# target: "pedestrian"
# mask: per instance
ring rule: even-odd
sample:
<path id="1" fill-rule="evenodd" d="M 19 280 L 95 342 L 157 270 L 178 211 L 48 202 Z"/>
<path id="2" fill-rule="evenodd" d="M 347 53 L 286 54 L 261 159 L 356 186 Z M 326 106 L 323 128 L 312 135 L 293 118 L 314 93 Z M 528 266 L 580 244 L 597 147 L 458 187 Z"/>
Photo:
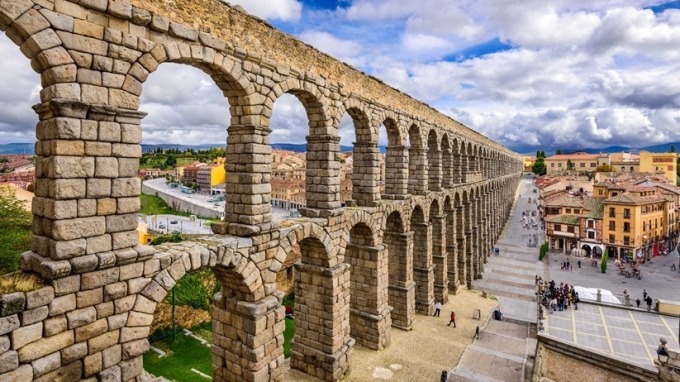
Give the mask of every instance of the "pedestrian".
<path id="1" fill-rule="evenodd" d="M 567 270 L 570 269 L 570 262 L 568 259 L 566 263 Z"/>
<path id="2" fill-rule="evenodd" d="M 441 302 L 437 301 L 435 304 L 435 311 L 433 315 L 433 317 L 440 317 L 440 313 L 442 306 Z"/>
<path id="3" fill-rule="evenodd" d="M 581 260 L 578 260 L 577 262 L 578 268 L 581 268 Z"/>
<path id="4" fill-rule="evenodd" d="M 638 308 L 640 308 L 641 302 L 640 298 L 638 297 L 636 300 L 637 309 Z"/>
<path id="5" fill-rule="evenodd" d="M 647 295 L 648 295 L 645 288 L 644 290 L 643 288 L 643 300 L 646 300 L 647 299 Z"/>
<path id="6" fill-rule="evenodd" d="M 647 295 L 646 299 L 645 299 L 647 306 L 647 311 L 650 311 L 652 306 L 653 301 L 651 297 L 652 296 Z"/>
<path id="7" fill-rule="evenodd" d="M 456 324 L 455 319 L 456 316 L 454 311 L 451 311 L 450 317 L 450 321 L 447 326 L 450 326 L 452 323 L 455 329 L 456 328 Z"/>
<path id="8" fill-rule="evenodd" d="M 570 271 L 573 271 L 573 266 L 570 266 Z"/>

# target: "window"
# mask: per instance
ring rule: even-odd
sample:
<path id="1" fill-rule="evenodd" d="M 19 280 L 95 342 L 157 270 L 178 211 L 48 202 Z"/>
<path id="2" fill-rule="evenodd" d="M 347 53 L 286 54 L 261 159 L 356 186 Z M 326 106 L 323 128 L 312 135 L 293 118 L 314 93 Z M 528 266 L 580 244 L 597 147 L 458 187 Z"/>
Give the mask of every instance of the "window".
<path id="1" fill-rule="evenodd" d="M 598 195 L 603 195 L 603 190 L 601 189 L 598 190 Z"/>
<path id="2" fill-rule="evenodd" d="M 574 214 L 580 214 L 581 213 L 580 209 L 574 209 Z"/>
<path id="3" fill-rule="evenodd" d="M 658 222 L 657 218 L 655 218 L 655 222 L 654 227 L 656 230 L 658 227 Z"/>
<path id="4" fill-rule="evenodd" d="M 590 167 L 593 168 L 591 167 L 596 167 L 596 163 L 590 163 Z"/>
<path id="5" fill-rule="evenodd" d="M 610 244 L 614 244 L 615 242 L 615 235 L 611 234 L 609 236 L 609 242 Z"/>
<path id="6" fill-rule="evenodd" d="M 565 211 L 565 213 L 570 214 L 572 212 L 571 208 L 566 208 Z"/>
<path id="7" fill-rule="evenodd" d="M 630 223 L 626 222 L 624 224 L 624 229 L 623 227 L 624 232 L 630 232 Z"/>
<path id="8" fill-rule="evenodd" d="M 624 236 L 624 243 L 622 244 L 626 245 L 630 245 L 630 237 L 628 236 Z"/>
<path id="9" fill-rule="evenodd" d="M 588 231 L 587 234 L 588 239 L 595 239 L 595 232 L 593 231 Z"/>
<path id="10" fill-rule="evenodd" d="M 570 233 L 574 233 L 575 231 L 574 226 L 567 226 L 567 232 Z"/>
<path id="11" fill-rule="evenodd" d="M 580 162 L 579 167 L 585 167 L 585 163 L 581 163 Z"/>
<path id="12" fill-rule="evenodd" d="M 592 228 L 590 229 L 594 228 L 594 221 L 592 220 L 587 220 L 587 228 Z"/>
<path id="13" fill-rule="evenodd" d="M 560 167 L 562 167 L 562 163 L 558 163 L 558 167 L 562 168 Z"/>
<path id="14" fill-rule="evenodd" d="M 624 211 L 624 218 L 626 219 L 630 219 L 630 210 L 629 208 L 625 208 Z"/>
<path id="15" fill-rule="evenodd" d="M 554 166 L 555 164 L 555 163 L 551 163 L 551 167 L 556 167 Z"/>
<path id="16" fill-rule="evenodd" d="M 554 231 L 561 231 L 561 225 L 556 225 L 558 224 L 554 225 Z"/>
<path id="17" fill-rule="evenodd" d="M 609 230 L 615 230 L 616 228 L 615 223 L 614 221 L 610 221 L 609 224 Z"/>
<path id="18" fill-rule="evenodd" d="M 623 165 L 621 168 L 622 173 L 623 172 L 625 172 L 625 168 Z"/>
<path id="19" fill-rule="evenodd" d="M 630 168 L 630 172 L 634 172 L 634 167 L 631 166 Z"/>
<path id="20" fill-rule="evenodd" d="M 609 209 L 609 217 L 615 217 L 615 208 L 611 207 Z"/>

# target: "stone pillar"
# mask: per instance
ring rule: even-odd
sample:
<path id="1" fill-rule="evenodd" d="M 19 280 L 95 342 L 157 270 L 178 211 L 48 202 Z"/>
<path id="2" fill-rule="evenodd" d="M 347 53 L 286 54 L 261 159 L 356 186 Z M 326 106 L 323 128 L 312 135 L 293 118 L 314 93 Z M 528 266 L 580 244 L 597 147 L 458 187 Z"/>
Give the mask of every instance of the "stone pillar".
<path id="1" fill-rule="evenodd" d="M 37 125 L 35 197 L 32 204 L 33 220 L 33 234 L 31 250 L 22 255 L 21 266 L 23 270 L 36 272 L 51 280 L 95 270 L 100 266 L 97 254 L 108 253 L 115 265 L 118 256 L 127 256 L 138 243 L 137 216 L 140 206 L 141 182 L 137 175 L 141 153 L 141 132 L 140 123 L 145 113 L 63 99 L 53 99 L 33 107 L 40 117 Z"/>
<path id="2" fill-rule="evenodd" d="M 441 157 L 441 152 L 438 147 L 429 147 L 427 152 L 428 168 L 428 191 L 441 191 L 442 180 Z"/>
<path id="3" fill-rule="evenodd" d="M 346 247 L 345 259 L 350 265 L 350 335 L 361 345 L 376 350 L 381 350 L 390 345 L 391 335 L 391 320 L 390 313 L 391 309 L 388 304 L 388 252 L 384 245 L 373 247 L 350 243 Z"/>
<path id="4" fill-rule="evenodd" d="M 455 209 L 452 208 L 443 210 L 446 216 L 446 245 L 445 249 L 447 254 L 447 267 L 448 287 L 448 291 L 455 294 L 458 290 L 458 268 L 457 243 L 455 219 Z"/>
<path id="5" fill-rule="evenodd" d="M 329 135 L 315 135 L 306 137 L 307 143 L 306 166 L 306 207 L 299 210 L 302 215 L 311 217 L 326 216 L 333 215 L 329 212 L 341 208 L 340 191 L 340 181 L 339 177 L 340 169 L 340 164 L 337 158 L 339 151 L 340 143 L 340 137 Z"/>
<path id="6" fill-rule="evenodd" d="M 467 239 L 465 256 L 466 260 L 466 282 L 468 289 L 472 289 L 472 281 L 475 275 L 474 270 L 474 256 L 476 249 L 475 234 L 473 237 L 473 232 L 475 224 L 473 220 L 471 209 L 473 208 L 473 203 L 464 203 L 465 236 Z"/>
<path id="7" fill-rule="evenodd" d="M 417 313 L 431 315 L 434 311 L 434 266 L 432 263 L 431 243 L 432 237 L 432 226 L 428 223 L 416 223 L 411 225 L 415 232 L 414 251 L 414 279 L 416 284 L 415 303 Z"/>
<path id="8" fill-rule="evenodd" d="M 411 147 L 409 150 L 409 182 L 408 180 L 409 193 L 415 195 L 426 195 L 428 184 L 428 170 L 426 154 L 426 149 Z"/>
<path id="9" fill-rule="evenodd" d="M 326 381 L 339 381 L 349 370 L 349 359 L 353 351 L 354 339 L 350 337 L 349 311 L 350 297 L 350 273 L 348 264 L 340 264 L 333 267 L 325 267 L 308 264 L 296 265 L 296 299 L 295 316 L 296 328 L 291 350 L 291 367 Z"/>
<path id="10" fill-rule="evenodd" d="M 266 297 L 257 302 L 247 302 L 232 298 L 223 297 L 222 293 L 217 293 L 213 310 L 213 338 L 212 342 L 213 366 L 213 381 L 219 382 L 236 381 L 249 381 L 253 382 L 268 381 L 281 381 L 284 375 L 282 366 L 284 362 L 283 347 L 283 334 L 285 327 L 285 310 L 276 297 L 272 296 Z"/>
<path id="11" fill-rule="evenodd" d="M 413 280 L 413 242 L 414 232 L 401 233 L 389 232 L 385 232 L 384 237 L 384 242 L 388 245 L 389 267 L 389 304 L 393 309 L 391 313 L 392 321 L 392 326 L 405 330 L 412 330 L 415 313 L 415 283 Z"/>
<path id="12" fill-rule="evenodd" d="M 450 189 L 454 185 L 453 168 L 453 156 L 450 148 L 447 148 L 447 150 L 443 151 L 442 158 L 442 189 Z"/>
<path id="13" fill-rule="evenodd" d="M 388 146 L 386 156 L 386 165 L 385 194 L 383 195 L 383 199 L 406 199 L 408 192 L 409 164 L 409 156 L 405 146 L 401 145 L 397 146 Z"/>
<path id="14" fill-rule="evenodd" d="M 353 161 L 352 185 L 353 189 L 352 196 L 358 206 L 375 206 L 380 197 L 380 189 L 379 185 L 380 179 L 380 162 L 379 158 L 380 154 L 377 144 L 373 142 L 355 142 L 353 150 Z"/>
<path id="15" fill-rule="evenodd" d="M 271 197 L 271 155 L 272 151 L 268 136 L 271 131 L 268 127 L 249 125 L 230 125 L 228 131 L 226 154 L 227 190 L 225 208 L 225 220 L 228 234 L 242 236 L 251 236 L 270 231 L 273 227 L 270 201 Z"/>
<path id="16" fill-rule="evenodd" d="M 458 184 L 465 183 L 463 180 L 463 173 L 465 170 L 464 156 L 459 154 L 457 155 L 453 155 L 451 162 L 453 171 L 453 183 Z"/>
<path id="17" fill-rule="evenodd" d="M 465 210 L 464 205 L 454 206 L 456 215 L 456 248 L 458 264 L 458 278 L 459 282 L 465 282 L 467 286 L 467 254 L 466 229 L 467 223 L 465 219 Z"/>
<path id="18" fill-rule="evenodd" d="M 446 232 L 445 215 L 431 216 L 432 232 L 432 253 L 434 268 L 434 299 L 443 303 L 448 302 L 448 268 L 446 244 Z"/>

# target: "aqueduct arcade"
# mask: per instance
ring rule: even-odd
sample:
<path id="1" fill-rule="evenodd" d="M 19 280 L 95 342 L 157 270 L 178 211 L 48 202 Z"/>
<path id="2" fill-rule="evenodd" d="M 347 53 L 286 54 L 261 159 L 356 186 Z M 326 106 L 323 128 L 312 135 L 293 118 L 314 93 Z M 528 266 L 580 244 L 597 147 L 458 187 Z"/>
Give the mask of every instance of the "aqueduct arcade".
<path id="1" fill-rule="evenodd" d="M 213 310 L 213 381 L 273 381 L 282 379 L 284 312 L 274 280 L 289 250 L 298 244 L 303 257 L 296 272 L 296 327 L 290 366 L 325 380 L 339 380 L 348 370 L 354 344 L 378 350 L 389 346 L 391 329 L 411 330 L 415 313 L 432 314 L 435 300 L 445 301 L 461 287 L 472 287 L 508 215 L 523 166 L 518 155 L 402 93 L 278 31 L 262 21 L 216 0 L 178 0 L 174 2 L 137 0 L 0 0 L 0 27 L 41 77 L 40 103 L 33 108 L 38 115 L 32 248 L 22 256 L 22 271 L 39 274 L 46 286 L 30 291 L 0 295 L 0 380 L 137 381 L 156 305 L 186 272 L 209 266 L 222 285 Z M 139 98 L 149 75 L 166 62 L 190 65 L 209 74 L 228 102 L 231 116 L 227 129 L 227 195 L 224 221 L 209 240 L 151 247 L 138 245 L 137 216 L 141 184 L 138 173 L 144 112 L 139 110 Z M 284 94 L 293 94 L 303 105 L 308 116 L 306 202 L 303 217 L 282 223 L 272 221 L 270 175 L 271 170 L 270 119 L 274 102 Z M 345 207 L 340 202 L 338 126 L 344 114 L 350 114 L 355 130 L 352 201 Z M 380 179 L 378 130 L 382 125 L 388 132 L 385 177 Z"/>

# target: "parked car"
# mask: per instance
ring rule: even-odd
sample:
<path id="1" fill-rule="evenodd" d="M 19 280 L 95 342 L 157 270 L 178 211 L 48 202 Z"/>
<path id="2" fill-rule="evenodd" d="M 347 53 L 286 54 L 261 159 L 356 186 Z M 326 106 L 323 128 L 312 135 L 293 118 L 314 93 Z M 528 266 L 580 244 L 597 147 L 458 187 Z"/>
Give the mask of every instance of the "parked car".
<path id="1" fill-rule="evenodd" d="M 165 225 L 161 223 L 159 225 L 158 223 L 158 228 L 163 229 L 165 229 Z"/>
<path id="2" fill-rule="evenodd" d="M 179 222 L 177 220 L 174 220 L 170 221 L 170 224 L 176 224 Z"/>

